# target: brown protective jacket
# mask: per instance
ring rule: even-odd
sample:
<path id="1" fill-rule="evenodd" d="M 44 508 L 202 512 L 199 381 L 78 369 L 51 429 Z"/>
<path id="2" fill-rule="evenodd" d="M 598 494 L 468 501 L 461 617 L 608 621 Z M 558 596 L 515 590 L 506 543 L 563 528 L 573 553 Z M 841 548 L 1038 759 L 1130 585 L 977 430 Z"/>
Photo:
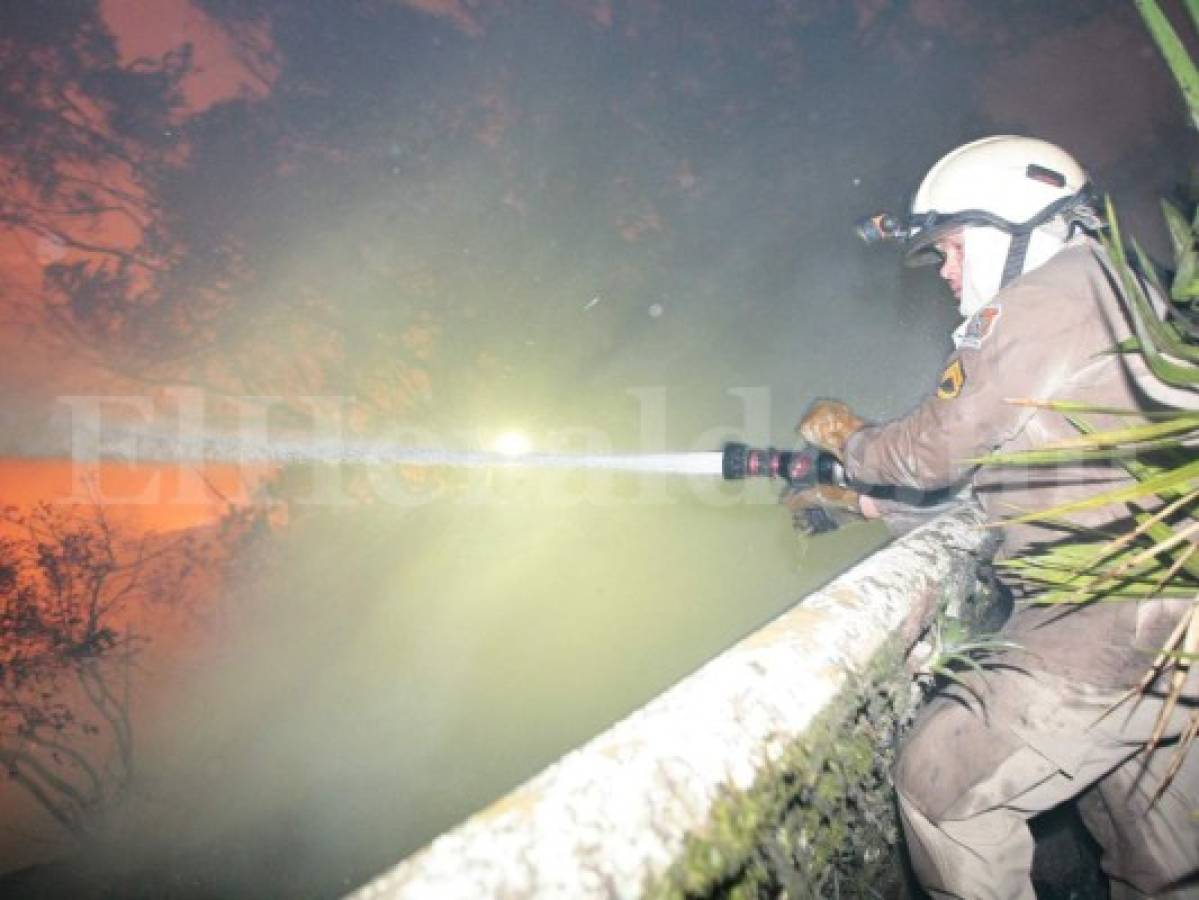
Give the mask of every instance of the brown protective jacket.
<path id="1" fill-rule="evenodd" d="M 1107 464 L 1075 464 L 1047 467 L 977 467 L 973 461 L 994 451 L 1018 452 L 1079 434 L 1060 413 L 1011 403 L 1010 399 L 1069 400 L 1128 409 L 1149 409 L 1161 406 L 1152 396 L 1163 397 L 1170 406 L 1196 407 L 1199 396 L 1189 391 L 1166 391 L 1152 378 L 1138 354 L 1111 354 L 1112 347 L 1130 335 L 1130 325 L 1101 248 L 1089 239 L 1078 239 L 1044 265 L 1014 281 L 973 317 L 932 394 L 904 418 L 858 430 L 848 441 L 844 459 L 849 477 L 864 482 L 933 490 L 970 478 L 979 501 L 994 520 L 1071 501 L 1129 480 L 1121 467 Z M 1142 649 L 1162 645 L 1182 604 L 1150 603 L 1102 603 L 1067 609 L 1043 607 L 1022 608 L 1005 629 L 1028 649 L 1020 664 L 1105 686 L 1124 686 L 1142 673 L 1148 660 Z M 1018 524 L 1005 527 L 1004 555 L 1013 555 L 1030 546 L 1067 539 L 1067 533 L 1044 526 Z M 1129 516 L 1123 504 L 1076 513 L 1073 520 L 1098 527 Z M 1092 424 L 1109 428 L 1122 420 L 1090 416 Z"/>

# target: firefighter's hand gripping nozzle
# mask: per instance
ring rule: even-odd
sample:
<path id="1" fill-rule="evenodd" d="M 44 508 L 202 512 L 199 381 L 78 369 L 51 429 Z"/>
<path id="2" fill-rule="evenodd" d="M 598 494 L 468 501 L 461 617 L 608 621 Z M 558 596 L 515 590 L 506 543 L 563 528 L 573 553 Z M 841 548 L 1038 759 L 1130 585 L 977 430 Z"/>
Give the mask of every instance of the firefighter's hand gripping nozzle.
<path id="1" fill-rule="evenodd" d="M 725 480 L 740 480 L 751 477 L 784 478 L 793 488 L 823 484 L 845 486 L 845 473 L 839 461 L 831 454 L 814 447 L 791 451 L 783 451 L 772 447 L 754 448 L 742 443 L 728 443 L 723 447 L 722 464 L 722 473 Z"/>

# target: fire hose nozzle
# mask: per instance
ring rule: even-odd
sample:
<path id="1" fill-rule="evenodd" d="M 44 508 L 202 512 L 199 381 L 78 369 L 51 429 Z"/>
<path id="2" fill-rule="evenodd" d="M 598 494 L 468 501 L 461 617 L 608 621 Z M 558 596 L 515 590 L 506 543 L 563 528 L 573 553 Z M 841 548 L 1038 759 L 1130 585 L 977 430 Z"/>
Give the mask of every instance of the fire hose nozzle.
<path id="1" fill-rule="evenodd" d="M 811 486 L 819 483 L 845 485 L 844 469 L 833 455 L 813 447 L 790 451 L 779 450 L 773 447 L 755 448 L 742 443 L 730 442 L 725 445 L 722 452 L 722 473 L 725 480 L 740 480 L 752 477 L 784 478 L 792 486 Z"/>

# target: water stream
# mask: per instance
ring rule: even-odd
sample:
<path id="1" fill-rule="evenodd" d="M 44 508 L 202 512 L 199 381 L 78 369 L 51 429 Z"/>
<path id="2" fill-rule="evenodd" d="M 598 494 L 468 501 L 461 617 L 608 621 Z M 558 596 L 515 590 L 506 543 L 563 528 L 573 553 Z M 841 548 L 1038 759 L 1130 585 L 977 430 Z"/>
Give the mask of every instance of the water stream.
<path id="1" fill-rule="evenodd" d="M 339 438 L 321 438 L 266 440 L 242 440 L 231 436 L 207 434 L 167 435 L 143 431 L 127 431 L 106 439 L 92 434 L 88 440 L 75 440 L 72 453 L 74 460 L 113 459 L 144 463 L 155 462 L 302 463 L 397 465 L 470 468 L 530 468 L 560 470 L 592 470 L 689 475 L 721 475 L 722 452 L 586 454 L 447 450 L 436 448 L 415 448 L 383 440 L 350 440 Z"/>

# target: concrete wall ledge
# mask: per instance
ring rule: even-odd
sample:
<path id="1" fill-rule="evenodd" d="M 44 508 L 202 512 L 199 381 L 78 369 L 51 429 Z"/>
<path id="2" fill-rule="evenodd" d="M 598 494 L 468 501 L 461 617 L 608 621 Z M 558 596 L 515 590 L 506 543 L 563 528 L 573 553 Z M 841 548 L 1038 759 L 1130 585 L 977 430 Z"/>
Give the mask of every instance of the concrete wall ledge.
<path id="1" fill-rule="evenodd" d="M 867 670 L 884 646 L 911 646 L 941 604 L 961 599 L 973 584 L 977 557 L 985 548 L 987 531 L 977 508 L 964 504 L 875 553 L 620 722 L 350 896 L 356 900 L 403 898 L 410 900 L 477 900 L 489 897 L 640 897 L 648 883 L 663 876 L 681 855 L 687 834 L 703 834 L 718 796 L 729 790 L 748 790 L 765 767 L 778 760 L 830 706 L 852 677 Z"/>

